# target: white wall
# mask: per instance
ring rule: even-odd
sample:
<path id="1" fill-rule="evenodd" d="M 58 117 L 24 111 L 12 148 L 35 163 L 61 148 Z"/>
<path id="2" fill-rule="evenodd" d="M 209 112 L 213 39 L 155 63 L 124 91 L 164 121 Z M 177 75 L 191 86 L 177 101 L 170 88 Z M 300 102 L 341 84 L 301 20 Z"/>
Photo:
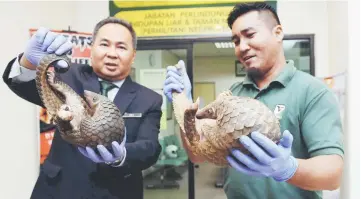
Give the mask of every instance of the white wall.
<path id="1" fill-rule="evenodd" d="M 21 99 L 11 92 L 1 80 L 0 87 L 2 109 L 0 117 L 1 125 L 2 144 L 0 146 L 1 156 L 0 177 L 0 198 L 16 199 L 21 198 L 29 198 L 36 179 L 38 174 L 38 168 L 40 160 L 38 138 L 39 132 L 38 123 L 39 125 L 37 107 Z M 2 27 L 0 42 L 2 45 L 0 61 L 1 76 L 8 62 L 19 53 L 23 51 L 29 36 L 28 30 L 31 28 L 37 28 L 41 26 L 48 27 L 52 29 L 67 29 L 69 24 L 75 30 L 86 32 L 91 32 L 94 24 L 101 18 L 109 15 L 107 6 L 107 2 L 72 2 L 56 1 L 52 2 L 44 1 L 24 1 L 8 2 L 0 1 L 0 23 Z"/>
<path id="2" fill-rule="evenodd" d="M 38 150 L 38 123 L 36 107 L 15 96 L 12 92 L 7 89 L 5 84 L 1 82 L 0 85 L 2 112 L 0 116 L 1 126 L 1 133 L 4 141 L 0 146 L 2 161 L 0 172 L 1 179 L 0 184 L 1 189 L 0 194 L 0 198 L 28 198 L 31 192 L 38 173 L 38 166 L 40 161 Z M 71 21 L 72 16 L 67 14 L 61 14 L 66 10 L 73 14 L 70 3 L 50 2 L 15 2 L 11 3 L 5 2 L 0 2 L 0 19 L 2 26 L 0 41 L 3 47 L 1 51 L 0 68 L 2 74 L 8 62 L 24 49 L 25 44 L 29 34 L 27 29 L 42 26 L 47 26 L 57 28 L 61 28 L 66 27 L 67 21 Z M 57 7 L 57 9 L 47 9 L 46 6 Z"/>
<path id="3" fill-rule="evenodd" d="M 347 155 L 345 159 L 346 163 L 345 166 L 343 182 L 343 186 L 341 190 L 342 199 L 360 198 L 360 155 L 360 115 L 360 75 L 360 56 L 361 58 L 360 49 L 360 0 L 351 0 L 348 6 L 348 13 L 345 15 L 349 18 L 348 23 L 348 35 L 350 43 L 348 48 L 349 54 L 344 58 L 348 59 L 348 72 L 347 85 L 346 120 L 346 133 L 347 137 L 345 140 L 346 147 L 345 145 Z"/>
<path id="4" fill-rule="evenodd" d="M 285 34 L 306 34 L 315 33 L 315 70 L 316 76 L 325 76 L 329 74 L 328 45 L 328 24 L 327 1 L 279 1 L 277 4 L 277 11 L 282 25 L 283 25 Z"/>
<path id="5" fill-rule="evenodd" d="M 345 71 L 348 64 L 347 58 L 348 52 L 348 28 L 347 1 L 343 0 L 341 1 L 279 1 L 277 5 L 278 9 L 278 13 L 286 34 L 315 34 L 315 74 L 319 77 L 323 77 L 340 73 Z"/>
<path id="6" fill-rule="evenodd" d="M 348 49 L 349 44 L 348 27 L 350 22 L 348 22 L 348 5 L 347 1 L 327 1 L 328 17 L 328 40 L 329 44 L 328 49 L 329 55 L 328 53 L 329 73 L 330 75 L 337 74 L 345 72 L 347 65 L 348 67 L 349 59 L 348 61 L 349 47 Z"/>

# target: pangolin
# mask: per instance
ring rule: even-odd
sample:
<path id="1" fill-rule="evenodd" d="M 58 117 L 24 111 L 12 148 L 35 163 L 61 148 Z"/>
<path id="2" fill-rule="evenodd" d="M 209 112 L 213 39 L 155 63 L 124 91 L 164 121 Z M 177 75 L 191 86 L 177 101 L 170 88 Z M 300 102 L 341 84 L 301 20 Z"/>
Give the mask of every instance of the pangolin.
<path id="1" fill-rule="evenodd" d="M 207 105 L 203 108 L 199 109 L 199 97 L 195 103 L 186 98 L 186 91 L 184 90 L 180 93 L 172 92 L 174 113 L 177 121 L 186 138 L 185 141 L 190 150 L 196 155 L 202 157 L 207 161 L 216 165 L 223 166 L 230 165 L 226 159 L 233 147 L 239 149 L 243 152 L 252 156 L 239 142 L 239 138 L 244 135 L 249 136 L 251 132 L 258 131 L 263 134 L 277 144 L 281 136 L 279 121 L 270 109 L 264 104 L 258 100 L 248 97 L 233 96 L 232 92 L 228 90 L 219 94 L 215 100 Z M 186 73 L 185 68 L 177 65 L 176 66 L 183 76 Z"/>
<path id="2" fill-rule="evenodd" d="M 37 90 L 46 110 L 52 119 L 51 120 L 58 128 L 63 139 L 72 144 L 83 147 L 88 146 L 95 149 L 98 144 L 104 145 L 107 149 L 112 150 L 111 143 L 113 141 L 121 142 L 124 138 L 125 127 L 123 118 L 121 112 L 114 103 L 105 96 L 86 90 L 84 92 L 84 96 L 79 95 L 69 86 L 56 77 L 56 72 L 66 72 L 67 70 L 61 70 L 51 65 L 57 61 L 62 60 L 66 61 L 70 68 L 70 60 L 66 55 L 60 56 L 53 54 L 48 54 L 41 59 L 37 68 L 36 81 Z"/>

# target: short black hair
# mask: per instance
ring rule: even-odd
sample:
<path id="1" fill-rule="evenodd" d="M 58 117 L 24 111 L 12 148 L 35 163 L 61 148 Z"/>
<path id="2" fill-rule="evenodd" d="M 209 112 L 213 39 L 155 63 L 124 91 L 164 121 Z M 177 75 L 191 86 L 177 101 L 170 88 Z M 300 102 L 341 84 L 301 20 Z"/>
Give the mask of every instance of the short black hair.
<path id="1" fill-rule="evenodd" d="M 232 26 L 235 20 L 240 16 L 249 12 L 253 11 L 257 11 L 259 12 L 264 11 L 270 13 L 271 13 L 277 24 L 277 25 L 281 25 L 279 18 L 276 11 L 273 7 L 266 3 L 262 2 L 256 2 L 254 3 L 242 3 L 235 5 L 231 12 L 230 12 L 228 16 L 227 21 L 229 28 L 232 28 Z"/>
<path id="2" fill-rule="evenodd" d="M 132 37 L 133 47 L 135 50 L 137 46 L 137 36 L 134 29 L 130 23 L 125 20 L 119 18 L 113 17 L 108 17 L 98 22 L 95 27 L 93 31 L 92 40 L 94 42 L 100 28 L 105 25 L 108 24 L 112 23 L 113 24 L 119 24 L 123 26 L 129 30 L 131 34 Z"/>

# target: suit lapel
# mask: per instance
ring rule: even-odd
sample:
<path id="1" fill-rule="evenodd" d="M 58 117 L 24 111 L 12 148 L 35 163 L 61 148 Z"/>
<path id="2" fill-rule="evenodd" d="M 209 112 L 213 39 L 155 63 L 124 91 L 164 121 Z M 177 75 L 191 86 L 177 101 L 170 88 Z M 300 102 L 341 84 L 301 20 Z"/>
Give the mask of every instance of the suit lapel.
<path id="1" fill-rule="evenodd" d="M 83 73 L 85 78 L 85 81 L 81 82 L 83 83 L 83 89 L 86 90 L 91 91 L 96 93 L 100 93 L 100 84 L 97 75 L 93 72 L 92 67 L 89 67 L 89 71 Z M 88 71 L 88 68 L 87 69 Z"/>
<path id="2" fill-rule="evenodd" d="M 125 79 L 125 80 L 123 84 L 120 88 L 114 99 L 114 102 L 121 112 L 123 115 L 130 104 L 136 95 L 136 84 L 134 83 L 133 82 L 129 76 Z"/>
<path id="3" fill-rule="evenodd" d="M 132 81 L 130 77 L 128 76 L 125 80 L 123 84 L 120 88 L 115 97 L 113 101 L 114 101 L 115 105 L 118 107 L 122 114 L 124 114 L 127 108 L 130 104 L 136 95 L 136 84 Z M 92 91 L 98 93 L 100 93 L 100 84 L 98 78 L 98 77 L 93 71 L 91 67 L 90 66 L 90 70 L 84 73 L 85 81 L 81 82 L 83 83 L 83 89 L 86 90 Z"/>

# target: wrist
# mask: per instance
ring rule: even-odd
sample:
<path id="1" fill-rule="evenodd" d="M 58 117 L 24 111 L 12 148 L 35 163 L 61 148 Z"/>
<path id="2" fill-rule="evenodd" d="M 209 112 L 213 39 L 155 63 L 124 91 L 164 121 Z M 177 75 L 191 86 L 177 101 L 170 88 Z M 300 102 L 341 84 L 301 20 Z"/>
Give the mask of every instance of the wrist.
<path id="1" fill-rule="evenodd" d="M 287 167 L 284 172 L 281 173 L 281 174 L 274 177 L 273 176 L 274 180 L 275 180 L 279 182 L 283 182 L 287 181 L 293 177 L 297 170 L 299 165 L 297 159 L 292 156 L 291 155 L 288 161 Z"/>
<path id="2" fill-rule="evenodd" d="M 124 163 L 126 158 L 126 149 L 124 148 L 123 152 L 123 156 L 112 162 L 108 163 L 105 163 L 112 167 L 119 167 L 123 166 Z"/>
<path id="3" fill-rule="evenodd" d="M 119 167 L 121 165 L 122 159 L 118 159 L 118 160 L 113 161 L 115 162 L 105 163 L 112 167 Z"/>
<path id="4" fill-rule="evenodd" d="M 35 67 L 24 55 L 22 56 L 21 57 L 19 63 L 20 65 L 26 68 L 31 70 L 35 70 L 36 69 L 36 65 Z"/>

